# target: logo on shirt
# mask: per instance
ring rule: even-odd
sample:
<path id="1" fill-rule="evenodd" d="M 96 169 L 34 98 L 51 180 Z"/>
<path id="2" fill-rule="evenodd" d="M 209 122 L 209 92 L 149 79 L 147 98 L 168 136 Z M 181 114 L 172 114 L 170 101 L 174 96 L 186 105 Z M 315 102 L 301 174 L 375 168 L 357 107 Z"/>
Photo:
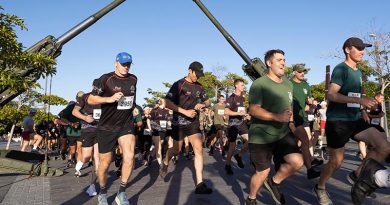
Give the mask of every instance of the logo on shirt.
<path id="1" fill-rule="evenodd" d="M 200 96 L 200 91 L 197 91 L 196 93 L 196 97 L 199 98 Z"/>
<path id="2" fill-rule="evenodd" d="M 303 92 L 307 95 L 308 92 L 306 88 L 305 89 L 304 87 Z"/>
<path id="3" fill-rule="evenodd" d="M 121 92 L 122 91 L 121 87 L 119 87 L 115 86 L 113 90 L 113 92 Z"/>
<path id="4" fill-rule="evenodd" d="M 102 88 L 98 88 L 97 86 L 93 86 L 93 90 L 98 94 L 101 94 L 103 92 Z"/>
<path id="5" fill-rule="evenodd" d="M 292 102 L 292 94 L 289 90 L 288 94 L 290 102 Z"/>
<path id="6" fill-rule="evenodd" d="M 131 85 L 130 90 L 131 93 L 135 93 L 135 86 L 133 85 Z"/>

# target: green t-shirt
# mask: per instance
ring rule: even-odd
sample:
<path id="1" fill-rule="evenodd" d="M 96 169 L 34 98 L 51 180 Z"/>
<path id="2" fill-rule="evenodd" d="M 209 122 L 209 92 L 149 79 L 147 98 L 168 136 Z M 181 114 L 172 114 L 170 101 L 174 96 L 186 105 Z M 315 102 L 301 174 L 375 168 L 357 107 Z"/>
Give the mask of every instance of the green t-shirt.
<path id="1" fill-rule="evenodd" d="M 362 89 L 362 74 L 360 70 L 354 70 L 345 63 L 344 62 L 337 65 L 334 69 L 332 73 L 331 80 L 330 82 L 341 86 L 339 93 L 346 96 L 351 96 L 360 97 Z M 327 121 L 353 121 L 357 120 L 361 118 L 360 105 L 355 103 L 338 103 L 330 101 L 327 110 Z"/>
<path id="2" fill-rule="evenodd" d="M 272 80 L 267 76 L 264 76 L 254 81 L 250 88 L 249 95 L 249 104 L 258 104 L 264 109 L 272 113 L 282 113 L 291 108 L 292 104 L 293 96 L 292 97 L 293 88 L 291 82 L 287 78 L 283 77 L 283 83 L 277 83 Z M 288 123 L 286 122 L 266 121 L 258 119 L 252 116 L 251 120 L 251 124 L 249 130 L 249 143 L 260 144 L 266 144 L 274 142 L 284 137 L 289 132 Z"/>
<path id="3" fill-rule="evenodd" d="M 223 105 L 216 103 L 218 104 L 215 104 L 212 108 L 213 113 L 214 111 L 214 124 L 217 125 L 222 125 L 224 124 L 224 120 L 223 118 L 224 114 L 224 110 L 226 106 L 225 104 L 221 104 Z"/>
<path id="4" fill-rule="evenodd" d="M 307 115 L 305 111 L 305 109 L 307 97 L 311 95 L 311 90 L 309 85 L 306 81 L 302 81 L 298 83 L 291 79 L 291 80 L 293 87 L 293 109 L 294 121 L 297 122 L 301 122 L 308 121 L 307 119 Z"/>

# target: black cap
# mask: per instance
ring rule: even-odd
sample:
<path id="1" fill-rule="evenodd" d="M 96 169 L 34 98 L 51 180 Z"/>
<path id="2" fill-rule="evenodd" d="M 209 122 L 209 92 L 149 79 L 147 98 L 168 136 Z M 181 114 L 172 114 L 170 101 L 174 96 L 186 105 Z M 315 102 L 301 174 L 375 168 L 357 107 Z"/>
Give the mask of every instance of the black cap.
<path id="1" fill-rule="evenodd" d="M 189 66 L 189 70 L 190 69 L 195 72 L 195 73 L 198 79 L 199 78 L 201 77 L 204 76 L 203 69 L 203 65 L 200 63 L 196 61 L 192 62 Z"/>
<path id="2" fill-rule="evenodd" d="M 366 47 L 370 47 L 373 45 L 365 43 L 359 38 L 355 37 L 350 37 L 352 38 L 348 38 L 344 43 L 343 46 L 343 50 L 348 47 L 352 47 L 353 46 L 359 49 L 360 50 L 364 49 Z"/>

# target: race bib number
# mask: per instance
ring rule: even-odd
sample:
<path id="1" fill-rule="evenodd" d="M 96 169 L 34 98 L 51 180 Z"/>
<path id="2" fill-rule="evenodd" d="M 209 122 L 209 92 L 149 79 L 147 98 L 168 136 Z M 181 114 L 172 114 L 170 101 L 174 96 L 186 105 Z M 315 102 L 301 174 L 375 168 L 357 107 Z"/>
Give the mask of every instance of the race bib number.
<path id="1" fill-rule="evenodd" d="M 308 121 L 314 121 L 314 115 L 310 114 L 308 116 Z"/>
<path id="2" fill-rule="evenodd" d="M 151 135 L 151 131 L 148 129 L 144 129 L 144 130 L 143 134 L 146 135 Z"/>
<path id="3" fill-rule="evenodd" d="M 246 113 L 246 111 L 245 107 L 238 107 L 237 110 L 237 112 L 241 112 Z"/>
<path id="4" fill-rule="evenodd" d="M 224 115 L 224 109 L 218 109 L 218 115 Z"/>
<path id="5" fill-rule="evenodd" d="M 163 120 L 160 120 L 160 124 L 161 128 L 166 128 L 167 126 L 167 121 Z"/>
<path id="6" fill-rule="evenodd" d="M 99 120 L 101 115 L 101 109 L 93 109 L 93 117 L 95 120 Z"/>
<path id="7" fill-rule="evenodd" d="M 122 97 L 118 102 L 118 104 L 117 109 L 120 110 L 124 110 L 131 109 L 133 105 L 134 97 L 135 96 L 125 96 L 127 97 Z"/>
<path id="8" fill-rule="evenodd" d="M 371 120 L 371 124 L 374 125 L 379 125 L 380 123 L 380 118 L 374 118 Z"/>
<path id="9" fill-rule="evenodd" d="M 360 98 L 362 96 L 360 95 L 362 94 L 358 93 L 349 92 L 348 95 L 348 97 Z M 347 103 L 347 107 L 352 108 L 360 108 L 360 104 L 356 103 Z"/>

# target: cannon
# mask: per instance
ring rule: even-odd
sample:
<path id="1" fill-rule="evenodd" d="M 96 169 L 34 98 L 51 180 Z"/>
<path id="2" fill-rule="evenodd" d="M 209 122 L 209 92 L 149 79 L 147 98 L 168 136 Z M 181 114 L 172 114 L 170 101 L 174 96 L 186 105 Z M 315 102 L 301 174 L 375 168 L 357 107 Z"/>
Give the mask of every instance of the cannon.
<path id="1" fill-rule="evenodd" d="M 41 53 L 50 56 L 54 59 L 58 57 L 61 53 L 62 46 L 89 27 L 97 21 L 106 14 L 118 6 L 126 0 L 115 0 L 94 14 L 66 32 L 63 35 L 56 39 L 53 35 L 49 35 L 38 42 L 26 50 L 26 52 L 35 53 Z M 25 91 L 21 91 L 13 92 L 7 87 L 3 87 L 5 88 L 0 88 L 0 109 L 6 104 Z M 12 74 L 27 78 L 33 81 L 37 81 L 41 74 L 31 68 L 21 69 Z"/>
<path id="2" fill-rule="evenodd" d="M 233 48 L 241 57 L 245 62 L 246 63 L 242 67 L 243 70 L 249 77 L 252 81 L 266 74 L 266 67 L 264 63 L 258 58 L 251 59 L 239 45 L 233 38 L 222 26 L 215 18 L 211 13 L 200 0 L 193 0 L 210 20 L 215 26 L 222 34 L 228 42 Z"/>
<path id="3" fill-rule="evenodd" d="M 48 165 L 48 159 L 55 159 L 55 155 L 48 158 L 47 149 L 44 155 L 42 154 L 27 153 L 13 150 L 0 150 L 0 168 L 38 176 L 59 176 L 63 175 L 63 171 L 58 169 L 50 168 Z M 61 53 L 62 46 L 100 19 L 103 16 L 124 2 L 126 0 L 115 0 L 65 33 L 57 39 L 50 35 L 41 40 L 31 47 L 26 50 L 26 52 L 39 53 L 50 56 L 54 59 L 58 57 Z M 0 108 L 25 91 L 12 92 L 8 87 L 0 89 Z M 26 69 L 20 69 L 13 73 L 14 75 L 18 75 L 29 79 L 36 82 L 41 74 L 31 68 Z"/>

